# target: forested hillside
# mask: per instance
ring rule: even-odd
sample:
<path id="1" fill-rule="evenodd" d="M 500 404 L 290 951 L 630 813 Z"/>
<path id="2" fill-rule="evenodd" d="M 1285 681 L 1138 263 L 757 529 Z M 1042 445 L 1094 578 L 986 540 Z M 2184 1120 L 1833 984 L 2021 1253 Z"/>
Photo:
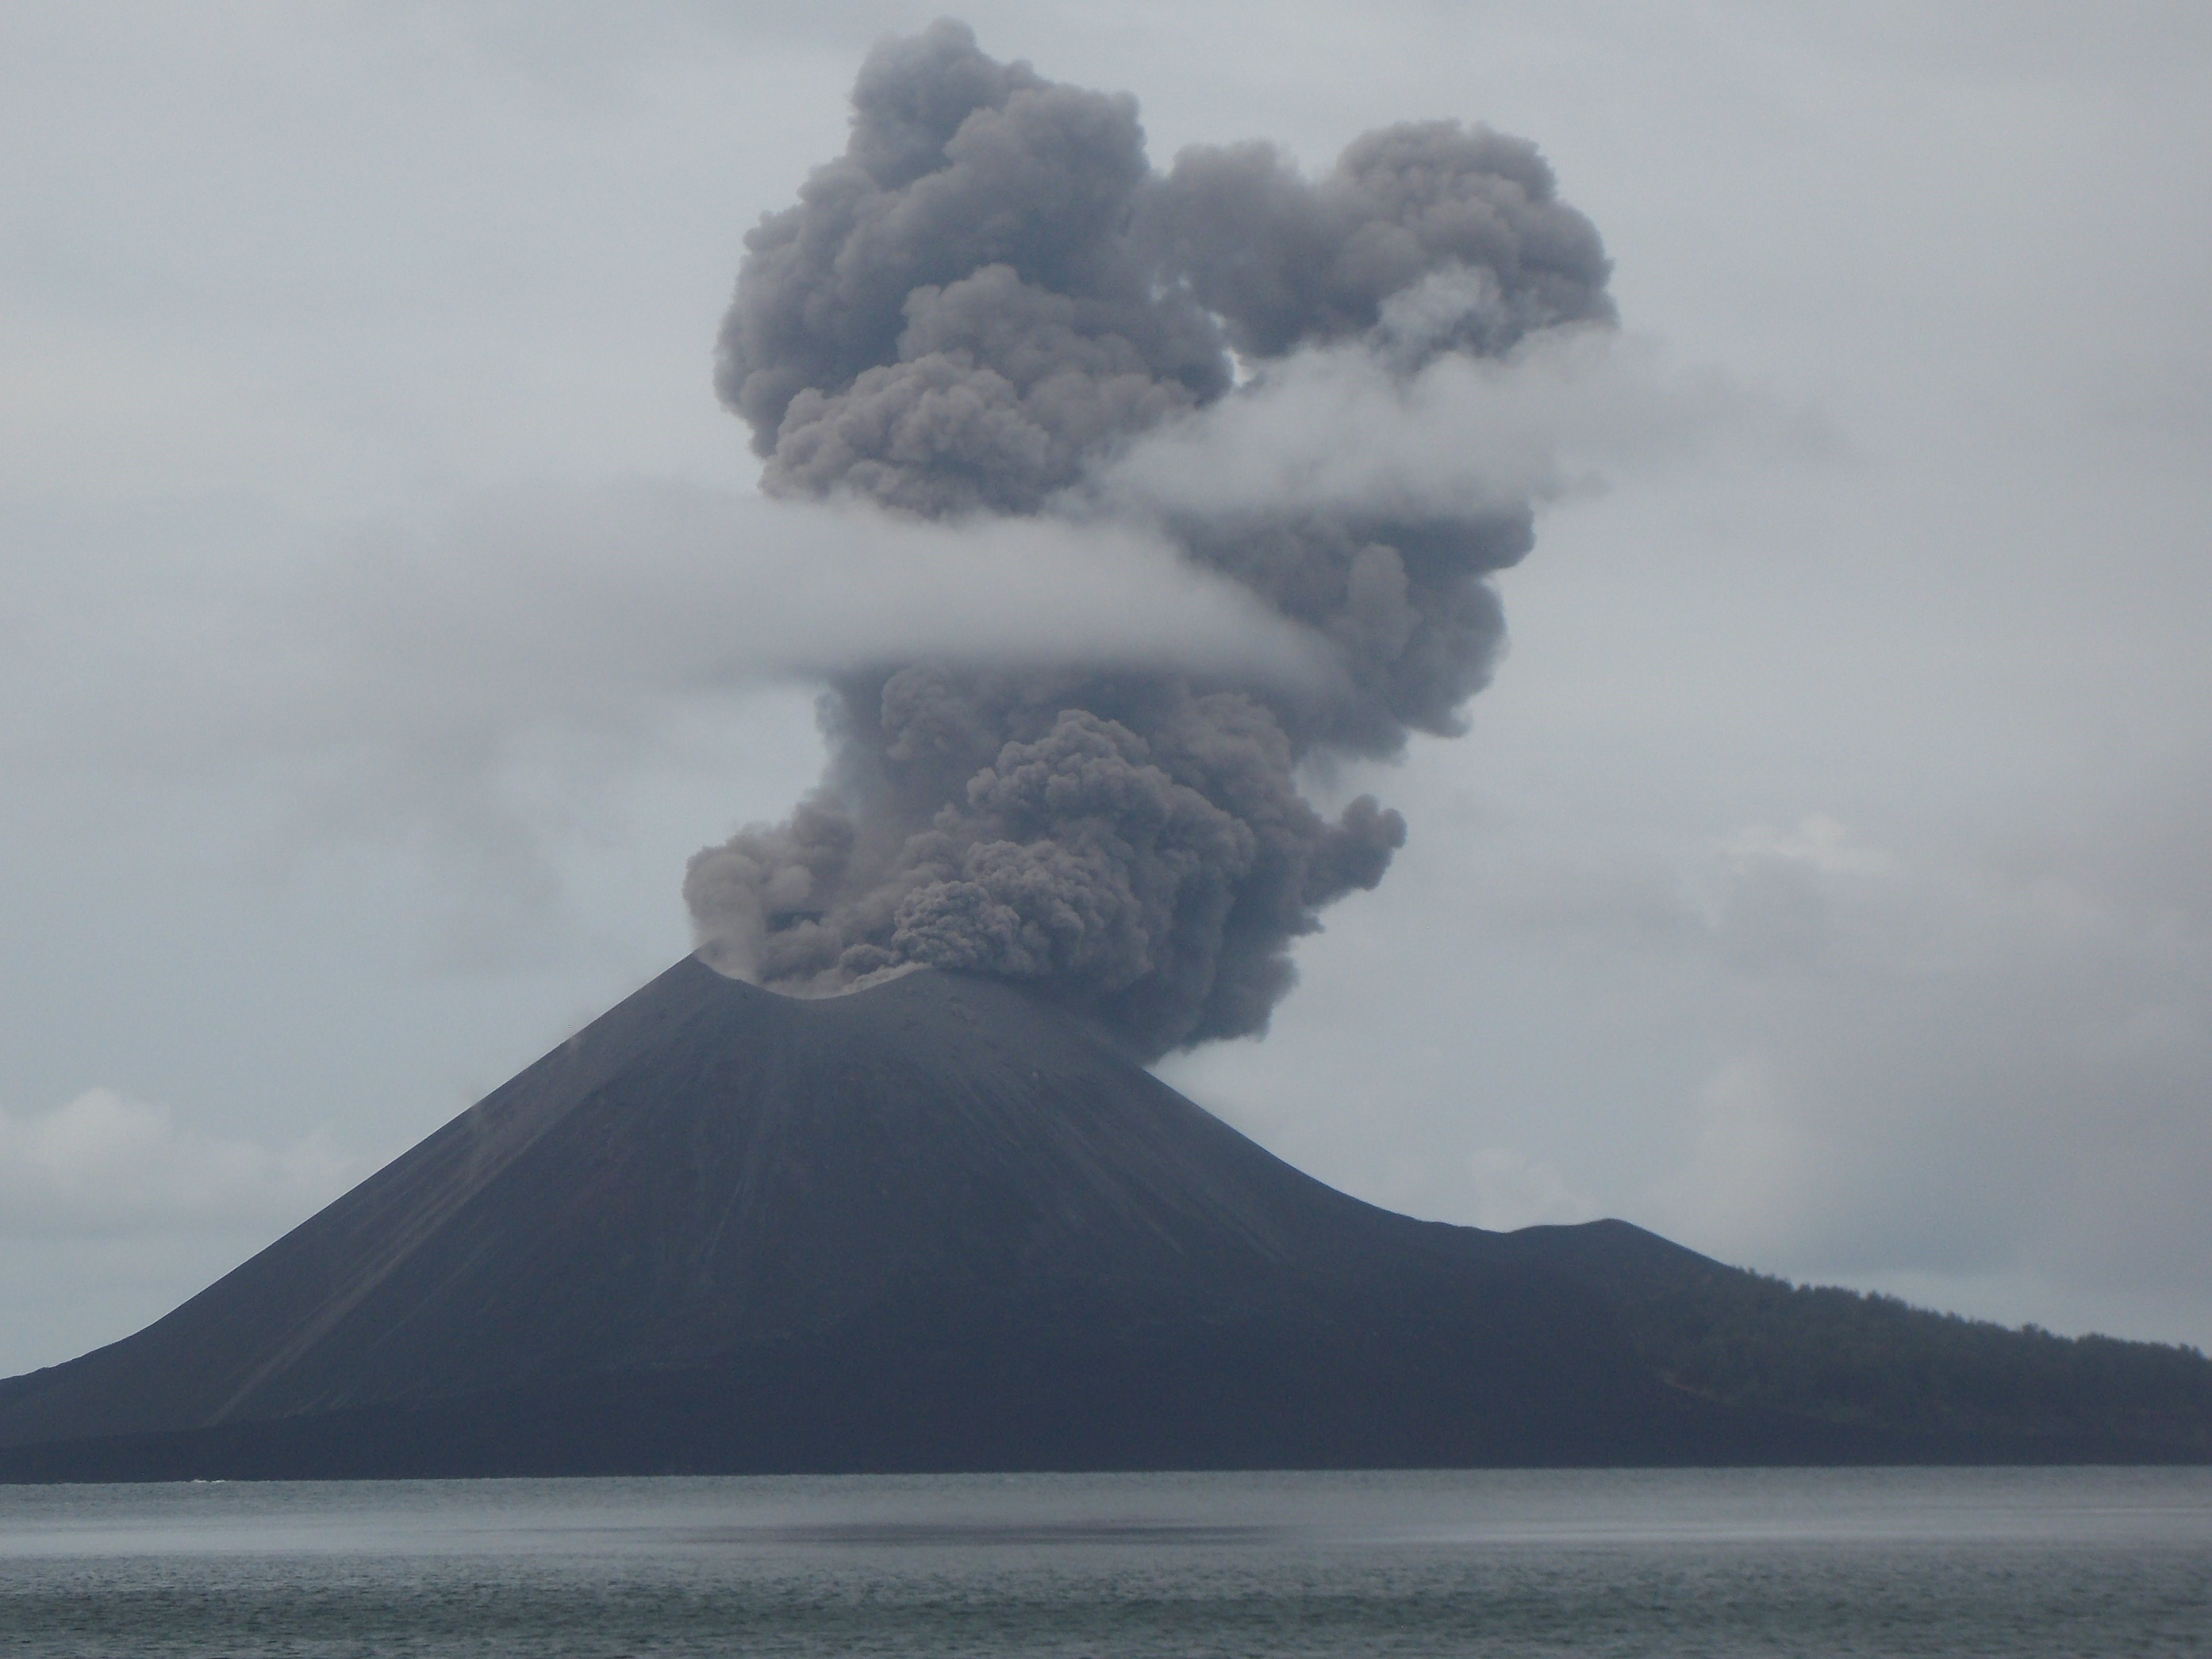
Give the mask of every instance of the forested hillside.
<path id="1" fill-rule="evenodd" d="M 2195 1348 L 2087 1335 L 2069 1339 L 2033 1326 L 2014 1328 L 1913 1307 L 1893 1297 L 1814 1286 L 1724 1266 L 1620 1223 L 1560 1231 L 1547 1252 L 1571 1255 L 1577 1273 L 1611 1294 L 1636 1344 L 1673 1385 L 1711 1399 L 1840 1424 L 1859 1425 L 1942 1440 L 1993 1433 L 2014 1442 L 2024 1454 L 2102 1446 L 2117 1460 L 2212 1457 L 2212 1360 Z"/>

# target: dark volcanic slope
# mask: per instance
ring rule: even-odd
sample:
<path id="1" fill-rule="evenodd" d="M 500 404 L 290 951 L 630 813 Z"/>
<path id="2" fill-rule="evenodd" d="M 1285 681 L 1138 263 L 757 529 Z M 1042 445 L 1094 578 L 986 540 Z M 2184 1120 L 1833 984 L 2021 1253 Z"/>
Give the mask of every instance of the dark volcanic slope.
<path id="1" fill-rule="evenodd" d="M 87 1476 L 1729 1461 L 2002 1454 L 1997 1441 L 1940 1444 L 1705 1397 L 1662 1380 L 1643 1285 L 1676 1297 L 1666 1340 L 1698 1329 L 1717 1266 L 1619 1223 L 1501 1236 L 1413 1221 L 1356 1201 L 1298 1173 L 1179 1097 L 1073 1018 L 1002 982 L 920 972 L 831 1000 L 794 1001 L 728 980 L 689 958 L 325 1211 L 144 1332 L 69 1364 L 0 1383 L 0 1478 Z"/>
<path id="2" fill-rule="evenodd" d="M 568 1371 L 681 1364 L 760 1339 L 818 1334 L 901 1294 L 956 1299 L 1077 1280 L 1132 1286 L 1169 1278 L 1183 1293 L 1243 1292 L 1286 1263 L 1327 1260 L 1367 1229 L 1413 1226 L 1338 1194 L 1260 1151 L 1064 1017 L 996 982 L 921 972 L 836 1000 L 796 1001 L 731 981 L 689 957 L 453 1122 L 209 1290 L 135 1338 L 4 1387 L 0 1429 L 6 1440 L 184 1427 L 492 1389 Z"/>
<path id="3" fill-rule="evenodd" d="M 1304 1176 L 1197 1109 L 1068 1018 L 999 982 L 920 972 L 844 998 L 801 1002 L 730 981 L 688 958 L 411 1152 L 146 1332 L 72 1363 L 0 1385 L 0 1442 L 179 1429 L 460 1395 L 576 1375 L 695 1365 L 762 1342 L 817 1340 L 869 1316 L 912 1321 L 925 1304 L 951 1322 L 1080 1302 L 1085 1316 L 1159 1322 L 1311 1304 L 1316 1289 L 1389 1282 L 1393 1297 L 1429 1289 L 1453 1232 L 1374 1210 Z"/>

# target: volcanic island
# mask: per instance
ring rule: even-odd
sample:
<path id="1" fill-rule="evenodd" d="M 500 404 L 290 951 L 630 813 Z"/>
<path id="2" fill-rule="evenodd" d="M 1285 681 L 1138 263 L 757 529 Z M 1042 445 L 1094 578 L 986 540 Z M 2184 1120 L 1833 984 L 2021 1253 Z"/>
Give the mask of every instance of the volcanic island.
<path id="1" fill-rule="evenodd" d="M 1291 1167 L 1152 1076 L 1109 1031 L 1032 989 L 985 977 L 917 969 L 834 998 L 780 996 L 685 958 L 428 1139 L 163 1319 L 112 1346 L 0 1383 L 0 1480 L 46 1480 L 745 1473 L 2212 1461 L 2212 1363 L 2191 1349 L 2002 1329 L 1838 1290 L 1809 1290 L 1722 1265 L 1620 1220 L 1498 1233 L 1405 1218 L 1345 1195 Z"/>

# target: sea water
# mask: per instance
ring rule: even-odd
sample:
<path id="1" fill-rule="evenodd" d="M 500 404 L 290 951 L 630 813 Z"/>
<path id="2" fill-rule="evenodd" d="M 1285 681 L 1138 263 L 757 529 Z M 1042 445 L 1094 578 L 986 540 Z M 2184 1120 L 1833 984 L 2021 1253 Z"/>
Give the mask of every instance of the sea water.
<path id="1" fill-rule="evenodd" d="M 2071 1469 L 1418 1473 L 249 1484 L 0 1488 L 0 1653 L 14 1655 L 1478 1655 L 1886 1656 L 2212 1654 L 2212 1470 Z"/>

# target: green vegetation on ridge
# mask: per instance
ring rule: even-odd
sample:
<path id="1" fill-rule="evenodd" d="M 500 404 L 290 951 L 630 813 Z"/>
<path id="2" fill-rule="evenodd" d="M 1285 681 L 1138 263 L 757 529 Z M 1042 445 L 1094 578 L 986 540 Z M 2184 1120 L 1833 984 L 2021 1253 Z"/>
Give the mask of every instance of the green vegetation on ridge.
<path id="1" fill-rule="evenodd" d="M 1627 1306 L 1636 1342 L 1674 1384 L 1727 1402 L 1930 1436 L 1984 1431 L 2050 1443 L 2108 1443 L 2118 1455 L 2134 1449 L 2212 1455 L 2212 1361 L 2197 1349 L 2095 1336 L 2063 1337 L 2033 1326 L 2018 1329 L 1915 1308 L 1893 1297 L 1808 1285 L 1738 1269 L 1686 1275 L 1680 1283 Z"/>

